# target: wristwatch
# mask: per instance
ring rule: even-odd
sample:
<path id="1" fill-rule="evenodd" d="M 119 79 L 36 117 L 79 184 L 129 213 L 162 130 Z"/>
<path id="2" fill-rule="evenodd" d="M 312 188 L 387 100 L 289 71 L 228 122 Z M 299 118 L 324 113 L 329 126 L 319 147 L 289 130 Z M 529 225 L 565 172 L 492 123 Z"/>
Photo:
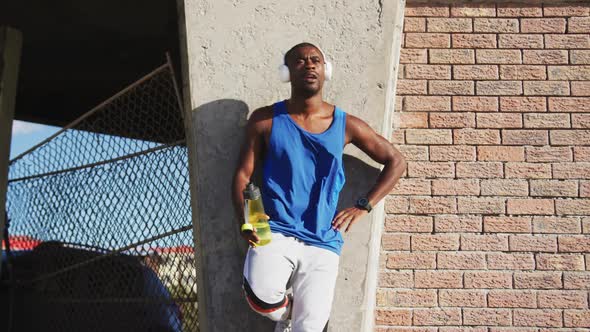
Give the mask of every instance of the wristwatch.
<path id="1" fill-rule="evenodd" d="M 363 209 L 367 211 L 367 212 L 371 212 L 372 208 L 372 207 L 369 201 L 366 197 L 362 197 L 358 199 L 355 206 L 360 209 Z"/>

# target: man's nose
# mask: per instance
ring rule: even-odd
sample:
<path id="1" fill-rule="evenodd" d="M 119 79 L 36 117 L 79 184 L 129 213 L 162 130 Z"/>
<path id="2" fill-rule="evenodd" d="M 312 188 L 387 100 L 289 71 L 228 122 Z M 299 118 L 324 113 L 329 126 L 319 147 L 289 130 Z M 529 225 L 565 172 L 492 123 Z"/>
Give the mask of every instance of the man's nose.
<path id="1" fill-rule="evenodd" d="M 315 68 L 315 64 L 313 60 L 309 59 L 305 60 L 305 67 L 308 68 Z"/>

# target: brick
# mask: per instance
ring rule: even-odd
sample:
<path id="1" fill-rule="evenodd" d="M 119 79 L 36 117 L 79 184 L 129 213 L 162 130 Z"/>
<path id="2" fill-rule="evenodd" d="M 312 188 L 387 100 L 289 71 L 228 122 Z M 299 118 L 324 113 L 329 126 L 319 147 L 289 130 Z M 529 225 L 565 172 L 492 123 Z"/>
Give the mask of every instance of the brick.
<path id="1" fill-rule="evenodd" d="M 488 294 L 488 299 L 489 307 L 508 308 L 537 308 L 536 299 L 536 293 L 532 291 L 514 290 L 491 290 Z"/>
<path id="2" fill-rule="evenodd" d="M 428 113 L 424 112 L 411 112 L 407 113 L 399 113 L 399 128 L 428 128 Z"/>
<path id="3" fill-rule="evenodd" d="M 498 97 L 491 97 L 457 96 L 452 96 L 453 111 L 460 111 L 483 112 L 497 112 L 499 108 Z"/>
<path id="4" fill-rule="evenodd" d="M 412 235 L 411 241 L 411 245 L 412 251 L 436 251 L 455 250 L 459 249 L 459 234 L 418 234 L 416 235 Z"/>
<path id="5" fill-rule="evenodd" d="M 509 179 L 484 179 L 481 183 L 481 196 L 529 196 L 528 184 L 527 180 Z"/>
<path id="6" fill-rule="evenodd" d="M 384 228 L 386 232 L 424 232 L 428 233 L 433 231 L 433 217 L 429 216 L 401 215 L 396 215 L 394 216 L 387 216 L 385 220 L 385 226 Z"/>
<path id="7" fill-rule="evenodd" d="M 514 272 L 514 288 L 521 289 L 558 289 L 562 287 L 561 272 L 549 272 L 536 271 L 532 272 Z"/>
<path id="8" fill-rule="evenodd" d="M 501 79 L 506 80 L 546 80 L 546 70 L 545 66 L 537 65 L 501 65 L 500 68 L 500 75 Z"/>
<path id="9" fill-rule="evenodd" d="M 480 308 L 464 308 L 463 311 L 463 323 L 467 325 L 489 325 L 496 326 L 501 325 L 511 325 L 512 320 L 511 313 L 511 309 L 502 309 Z"/>
<path id="10" fill-rule="evenodd" d="M 408 96 L 404 98 L 404 110 L 409 111 L 451 111 L 451 97 L 435 96 Z"/>
<path id="11" fill-rule="evenodd" d="M 396 93 L 399 95 L 423 95 L 427 94 L 427 80 L 407 80 L 398 80 L 396 87 Z"/>
<path id="12" fill-rule="evenodd" d="M 572 152 L 570 147 L 526 147 L 526 158 L 527 162 L 551 162 L 572 161 Z"/>
<path id="13" fill-rule="evenodd" d="M 488 145 L 496 145 L 500 144 L 500 135 L 499 130 L 487 129 L 472 129 L 468 128 L 466 129 L 459 129 L 453 130 L 453 138 L 454 144 L 465 144 Z"/>
<path id="14" fill-rule="evenodd" d="M 391 196 L 386 198 L 385 205 L 385 212 L 388 213 L 407 213 L 409 209 L 409 198 L 405 197 L 399 197 Z"/>
<path id="15" fill-rule="evenodd" d="M 393 189 L 390 194 L 395 195 L 431 195 L 431 185 L 429 180 L 428 180 L 402 178 L 398 182 Z"/>
<path id="16" fill-rule="evenodd" d="M 522 83 L 519 81 L 477 81 L 477 95 L 522 95 Z"/>
<path id="17" fill-rule="evenodd" d="M 387 256 L 387 268 L 394 269 L 432 269 L 436 267 L 436 260 L 435 253 L 426 253 L 422 252 L 418 253 L 410 252 L 398 252 L 396 253 L 389 253 Z"/>
<path id="18" fill-rule="evenodd" d="M 498 178 L 503 176 L 503 167 L 502 163 L 498 162 L 460 162 L 456 164 L 456 176 L 459 178 Z"/>
<path id="19" fill-rule="evenodd" d="M 565 81 L 523 81 L 524 93 L 526 95 L 552 96 L 569 95 L 570 92 L 569 87 L 569 82 Z"/>
<path id="20" fill-rule="evenodd" d="M 544 16 L 548 17 L 555 16 L 563 16 L 567 17 L 572 16 L 589 16 L 589 8 L 587 4 L 561 4 L 551 5 L 545 4 L 543 10 L 544 8 Z"/>
<path id="21" fill-rule="evenodd" d="M 570 128 L 570 118 L 569 114 L 551 114 L 533 113 L 524 114 L 524 128 L 545 128 L 549 129 L 554 128 Z"/>
<path id="22" fill-rule="evenodd" d="M 556 197 L 576 197 L 578 194 L 578 186 L 577 181 L 569 181 L 547 180 L 531 180 L 530 187 L 530 195 L 533 196 Z"/>
<path id="23" fill-rule="evenodd" d="M 578 82 L 571 82 L 571 95 L 574 96 L 590 96 L 590 81 L 582 81 Z"/>
<path id="24" fill-rule="evenodd" d="M 495 48 L 497 47 L 497 40 L 495 34 L 452 34 L 452 47 L 459 49 L 465 48 L 472 49 Z"/>
<path id="25" fill-rule="evenodd" d="M 476 49 L 476 63 L 481 64 L 518 64 L 522 63 L 521 52 L 520 50 L 502 50 L 480 49 Z"/>
<path id="26" fill-rule="evenodd" d="M 487 327 L 439 327 L 439 332 L 487 332 Z"/>
<path id="27" fill-rule="evenodd" d="M 575 146 L 574 149 L 574 161 L 578 162 L 581 161 L 590 161 L 590 147 Z"/>
<path id="28" fill-rule="evenodd" d="M 512 272 L 502 271 L 465 271 L 464 278 L 465 288 L 487 288 L 491 289 L 510 288 L 512 287 Z"/>
<path id="29" fill-rule="evenodd" d="M 561 97 L 563 98 L 555 97 L 549 97 L 549 111 L 554 112 L 590 112 L 590 97 Z"/>
<path id="30" fill-rule="evenodd" d="M 590 326 L 590 310 L 564 310 L 564 323 L 566 327 L 586 327 L 586 328 Z"/>
<path id="31" fill-rule="evenodd" d="M 406 129 L 406 140 L 408 144 L 452 144 L 451 130 L 443 129 Z"/>
<path id="32" fill-rule="evenodd" d="M 429 86 L 429 93 L 439 95 L 474 95 L 474 81 L 446 80 L 432 80 L 428 82 Z"/>
<path id="33" fill-rule="evenodd" d="M 479 195 L 480 188 L 478 180 L 474 179 L 437 179 L 432 182 L 433 195 L 452 196 L 464 196 Z"/>
<path id="34" fill-rule="evenodd" d="M 558 237 L 559 252 L 579 252 L 583 253 L 586 252 L 590 252 L 590 236 L 586 235 L 562 235 Z"/>
<path id="35" fill-rule="evenodd" d="M 564 289 L 581 289 L 590 290 L 590 272 L 564 272 L 563 276 L 564 284 Z"/>
<path id="36" fill-rule="evenodd" d="M 474 64 L 474 54 L 473 50 L 453 49 L 449 50 L 445 49 L 431 49 L 429 55 L 430 53 L 430 64 Z M 471 67 L 476 68 L 476 66 L 461 66 L 464 67 Z M 455 79 L 459 79 L 461 77 L 455 77 Z M 450 78 L 448 77 L 440 77 L 443 78 Z"/>
<path id="37" fill-rule="evenodd" d="M 396 146 L 396 147 L 408 161 L 413 160 L 420 160 L 424 161 L 429 159 L 428 152 L 428 147 L 426 146 L 404 145 L 402 146 Z"/>
<path id="38" fill-rule="evenodd" d="M 560 310 L 540 309 L 515 309 L 513 313 L 514 315 L 514 326 L 548 327 L 562 327 L 562 314 Z"/>
<path id="39" fill-rule="evenodd" d="M 574 254 L 546 254 L 542 253 L 537 255 L 536 259 L 537 263 L 537 270 L 564 270 L 584 270 L 584 258 L 582 255 Z"/>
<path id="40" fill-rule="evenodd" d="M 446 112 L 442 113 L 438 113 L 432 112 L 430 115 L 430 128 L 470 128 L 475 127 L 475 115 L 472 113 L 450 113 Z"/>
<path id="41" fill-rule="evenodd" d="M 410 288 L 414 287 L 413 275 L 413 271 L 392 271 L 390 272 L 381 272 L 379 275 L 379 281 L 378 283 L 379 287 L 390 288 Z"/>
<path id="42" fill-rule="evenodd" d="M 549 143 L 548 136 L 548 132 L 545 130 L 502 130 L 502 143 L 506 145 L 546 145 Z"/>
<path id="43" fill-rule="evenodd" d="M 495 4 L 485 4 L 463 3 L 459 3 L 451 6 L 451 16 L 460 17 L 495 17 L 496 13 Z"/>
<path id="44" fill-rule="evenodd" d="M 508 235 L 492 234 L 484 235 L 466 234 L 462 234 L 461 237 L 461 250 L 468 251 L 508 251 Z"/>
<path id="45" fill-rule="evenodd" d="M 458 209 L 459 213 L 482 214 L 501 214 L 505 213 L 505 199 L 501 198 L 481 197 L 458 197 Z"/>
<path id="46" fill-rule="evenodd" d="M 542 97 L 500 97 L 500 110 L 503 112 L 546 112 L 547 110 L 546 98 Z"/>
<path id="47" fill-rule="evenodd" d="M 516 251 L 539 252 L 553 252 L 557 251 L 557 240 L 556 236 L 546 235 L 510 235 L 509 244 L 510 242 L 510 251 Z"/>
<path id="48" fill-rule="evenodd" d="M 453 78 L 461 80 L 494 80 L 499 78 L 498 70 L 498 66 L 494 65 L 458 65 L 453 67 Z"/>
<path id="49" fill-rule="evenodd" d="M 572 119 L 572 127 L 575 128 L 590 128 L 590 114 L 573 114 L 571 115 Z"/>
<path id="50" fill-rule="evenodd" d="M 441 307 L 486 307 L 486 295 L 484 291 L 478 290 L 454 290 L 442 289 L 439 293 L 439 299 Z"/>
<path id="51" fill-rule="evenodd" d="M 426 30 L 426 19 L 421 17 L 405 17 L 404 20 L 404 32 L 425 32 Z"/>
<path id="52" fill-rule="evenodd" d="M 474 18 L 474 32 L 485 33 L 519 33 L 519 19 L 503 18 Z"/>
<path id="53" fill-rule="evenodd" d="M 566 20 L 563 18 L 522 18 L 521 21 L 521 33 L 566 33 Z"/>
<path id="54" fill-rule="evenodd" d="M 551 165 L 547 164 L 533 163 L 507 162 L 505 165 L 505 177 L 509 179 L 511 178 L 522 179 L 551 179 Z"/>
<path id="55" fill-rule="evenodd" d="M 574 162 L 572 163 L 565 162 L 553 164 L 553 178 L 560 179 L 590 179 L 590 163 L 578 163 Z"/>
<path id="56" fill-rule="evenodd" d="M 427 290 L 424 289 L 420 290 L 396 290 L 392 292 L 390 297 L 388 301 L 392 306 L 399 307 L 432 307 L 437 305 L 437 294 L 435 290 Z"/>
<path id="57" fill-rule="evenodd" d="M 426 64 L 427 62 L 427 50 L 425 49 L 401 49 L 400 54 L 400 63 L 403 64 L 410 64 L 415 63 Z"/>
<path id="58" fill-rule="evenodd" d="M 419 326 L 444 325 L 461 325 L 461 309 L 457 308 L 420 308 L 414 310 L 413 325 Z"/>
<path id="59" fill-rule="evenodd" d="M 417 270 L 415 273 L 415 288 L 462 288 L 462 281 L 463 277 L 461 271 L 448 271 L 438 270 L 432 271 Z"/>
<path id="60" fill-rule="evenodd" d="M 430 17 L 449 17 L 449 6 L 440 4 L 427 4 L 429 5 L 421 4 L 408 4 L 405 8 L 405 16 L 410 17 L 414 16 L 423 17 L 421 16 Z"/>
<path id="61" fill-rule="evenodd" d="M 533 4 L 515 3 L 497 3 L 497 11 L 498 17 L 539 17 L 543 16 L 542 10 L 541 6 Z"/>
<path id="62" fill-rule="evenodd" d="M 512 48 L 521 49 L 544 48 L 543 35 L 527 34 L 500 34 L 498 40 L 498 44 L 500 48 Z"/>
<path id="63" fill-rule="evenodd" d="M 590 181 L 580 181 L 580 197 L 590 198 Z"/>
<path id="64" fill-rule="evenodd" d="M 462 215 L 439 215 L 435 217 L 434 223 L 435 225 L 435 231 L 440 233 L 451 232 L 481 232 L 482 228 L 482 216 Z"/>
<path id="65" fill-rule="evenodd" d="M 577 129 L 575 130 L 550 130 L 550 137 L 552 145 L 590 145 L 590 130 L 583 130 Z"/>
<path id="66" fill-rule="evenodd" d="M 507 214 L 521 214 L 542 215 L 553 214 L 555 210 L 554 209 L 553 199 L 518 199 L 508 199 L 507 204 Z"/>
<path id="67" fill-rule="evenodd" d="M 407 325 L 407 326 L 411 325 L 412 315 L 411 310 L 407 309 L 376 309 L 375 314 L 375 323 L 378 325 Z"/>
<path id="68" fill-rule="evenodd" d="M 453 162 L 425 162 L 413 161 L 408 163 L 408 173 L 410 177 L 423 178 L 434 178 L 455 177 L 455 170 Z"/>
<path id="69" fill-rule="evenodd" d="M 447 146 L 430 146 L 430 161 L 475 161 L 475 146 L 459 145 L 449 145 Z"/>
<path id="70" fill-rule="evenodd" d="M 535 263 L 534 259 L 533 254 L 529 253 L 495 253 L 487 253 L 487 257 L 488 269 L 493 270 L 530 270 L 534 269 Z"/>
<path id="71" fill-rule="evenodd" d="M 568 64 L 568 50 L 523 50 L 523 63 L 526 64 Z"/>
<path id="72" fill-rule="evenodd" d="M 485 269 L 486 267 L 485 255 L 482 253 L 460 252 L 438 252 L 437 269 L 466 270 Z"/>
<path id="73" fill-rule="evenodd" d="M 472 20 L 468 18 L 428 18 L 427 20 L 428 32 L 473 32 Z"/>
<path id="74" fill-rule="evenodd" d="M 394 250 L 401 251 L 410 250 L 410 235 L 406 234 L 392 234 L 386 233 L 382 235 L 381 246 L 382 250 Z"/>
<path id="75" fill-rule="evenodd" d="M 558 200 L 554 203 L 556 203 L 556 211 L 558 215 L 590 215 L 590 199 L 572 199 L 570 200 L 566 199 L 563 200 Z"/>
<path id="76" fill-rule="evenodd" d="M 504 217 L 500 216 L 485 216 L 483 222 L 484 228 L 484 232 L 490 232 L 513 233 L 530 233 L 532 228 L 531 227 L 531 217 L 522 217 L 508 216 Z"/>
<path id="77" fill-rule="evenodd" d="M 477 146 L 477 161 L 525 161 L 524 147 L 512 146 Z"/>
<path id="78" fill-rule="evenodd" d="M 403 106 L 403 96 L 395 96 L 394 110 L 395 112 L 399 112 L 402 110 Z"/>
<path id="79" fill-rule="evenodd" d="M 550 49 L 585 49 L 590 48 L 590 35 L 586 34 L 570 34 L 572 35 L 564 34 L 546 34 L 545 37 L 545 48 Z"/>
<path id="80" fill-rule="evenodd" d="M 571 50 L 570 53 L 571 60 L 571 64 L 577 64 L 575 65 L 582 64 L 590 64 L 590 50 Z"/>
<path id="81" fill-rule="evenodd" d="M 455 198 L 451 197 L 410 197 L 410 213 L 423 214 L 435 214 L 452 213 L 456 213 L 457 209 L 456 205 Z"/>
<path id="82" fill-rule="evenodd" d="M 549 80 L 590 80 L 590 66 L 579 65 L 575 66 L 548 66 L 548 74 Z"/>
<path id="83" fill-rule="evenodd" d="M 439 65 L 410 64 L 405 65 L 405 72 L 406 78 L 411 79 L 451 79 L 451 66 Z"/>
<path id="84" fill-rule="evenodd" d="M 568 32 L 571 33 L 590 33 L 590 17 L 572 17 L 568 19 Z"/>
<path id="85" fill-rule="evenodd" d="M 477 116 L 477 128 L 522 128 L 523 123 L 521 114 L 511 113 L 505 113 L 501 114 L 493 113 L 478 113 Z M 478 90 L 479 93 L 479 87 Z"/>
<path id="86" fill-rule="evenodd" d="M 405 48 L 450 48 L 450 34 L 432 33 L 405 33 Z"/>

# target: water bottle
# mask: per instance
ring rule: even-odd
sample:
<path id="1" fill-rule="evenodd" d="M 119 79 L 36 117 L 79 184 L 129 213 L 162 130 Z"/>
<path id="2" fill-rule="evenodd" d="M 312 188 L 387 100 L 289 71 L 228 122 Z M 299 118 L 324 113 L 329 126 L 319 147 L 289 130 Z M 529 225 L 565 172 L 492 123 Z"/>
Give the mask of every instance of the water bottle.
<path id="1" fill-rule="evenodd" d="M 251 224 L 256 231 L 256 233 L 259 238 L 258 246 L 263 246 L 271 242 L 271 235 L 270 226 L 268 222 L 268 218 L 265 213 L 260 190 L 257 186 L 252 183 L 249 183 L 243 192 L 244 200 L 244 211 L 245 223 Z"/>

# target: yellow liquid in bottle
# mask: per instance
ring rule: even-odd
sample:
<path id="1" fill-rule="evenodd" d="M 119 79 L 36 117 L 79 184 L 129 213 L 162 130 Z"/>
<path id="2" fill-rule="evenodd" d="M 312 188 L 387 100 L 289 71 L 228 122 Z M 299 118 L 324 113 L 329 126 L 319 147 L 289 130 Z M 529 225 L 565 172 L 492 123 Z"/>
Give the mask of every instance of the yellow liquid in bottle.
<path id="1" fill-rule="evenodd" d="M 248 201 L 248 205 L 249 209 L 248 214 L 248 222 L 256 229 L 256 233 L 259 238 L 258 246 L 263 246 L 271 242 L 271 232 L 267 217 L 265 216 L 264 211 L 261 200 L 261 199 Z"/>

